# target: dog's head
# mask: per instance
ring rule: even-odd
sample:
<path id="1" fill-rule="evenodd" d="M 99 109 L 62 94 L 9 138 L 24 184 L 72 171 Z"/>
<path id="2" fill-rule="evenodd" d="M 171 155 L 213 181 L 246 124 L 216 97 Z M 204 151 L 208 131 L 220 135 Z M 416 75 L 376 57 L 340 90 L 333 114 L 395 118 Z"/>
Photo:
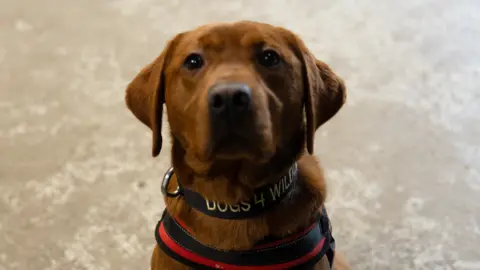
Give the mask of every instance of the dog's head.
<path id="1" fill-rule="evenodd" d="M 316 59 L 297 36 L 285 29 L 261 23 L 243 21 L 231 24 L 215 24 L 203 26 L 188 32 L 179 34 L 170 41 L 160 56 L 142 70 L 127 87 L 126 103 L 137 118 L 153 130 L 153 156 L 158 156 L 162 145 L 161 127 L 163 107 L 165 103 L 173 139 L 177 140 L 189 158 L 206 163 L 243 160 L 258 163 L 268 162 L 279 150 L 291 147 L 292 139 L 300 134 L 302 150 L 306 146 L 308 152 L 313 153 L 314 134 L 317 128 L 336 114 L 345 101 L 345 86 L 341 79 L 324 63 Z"/>

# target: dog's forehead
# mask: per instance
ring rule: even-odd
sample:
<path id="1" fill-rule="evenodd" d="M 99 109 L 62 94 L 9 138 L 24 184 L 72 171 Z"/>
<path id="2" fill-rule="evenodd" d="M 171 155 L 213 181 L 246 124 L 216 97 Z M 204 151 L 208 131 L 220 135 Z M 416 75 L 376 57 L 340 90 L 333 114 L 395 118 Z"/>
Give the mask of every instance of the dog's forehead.
<path id="1" fill-rule="evenodd" d="M 216 50 L 223 49 L 231 47 L 240 48 L 242 47 L 247 48 L 254 46 L 261 45 L 280 46 L 283 42 L 283 37 L 279 31 L 273 26 L 265 24 L 249 22 L 230 23 L 225 23 L 202 26 L 187 33 L 185 37 L 186 45 L 189 47 L 195 47 L 207 50 L 209 49 Z"/>

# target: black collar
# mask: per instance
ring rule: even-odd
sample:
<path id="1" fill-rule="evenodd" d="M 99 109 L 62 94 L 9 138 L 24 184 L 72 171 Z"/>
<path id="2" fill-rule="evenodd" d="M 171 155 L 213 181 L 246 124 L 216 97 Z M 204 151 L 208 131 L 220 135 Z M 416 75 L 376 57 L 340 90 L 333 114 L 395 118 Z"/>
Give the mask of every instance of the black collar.
<path id="1" fill-rule="evenodd" d="M 244 219 L 256 216 L 276 205 L 291 193 L 298 176 L 298 168 L 297 163 L 294 163 L 285 175 L 281 176 L 276 183 L 263 186 L 255 190 L 253 197 L 246 201 L 239 202 L 238 204 L 232 205 L 221 202 L 210 200 L 204 197 L 200 194 L 192 190 L 181 187 L 179 182 L 177 189 L 172 193 L 168 192 L 168 188 L 169 182 L 174 171 L 171 167 L 165 175 L 162 184 L 162 192 L 164 196 L 175 197 L 182 195 L 186 203 L 193 208 L 209 216 L 225 219 Z"/>

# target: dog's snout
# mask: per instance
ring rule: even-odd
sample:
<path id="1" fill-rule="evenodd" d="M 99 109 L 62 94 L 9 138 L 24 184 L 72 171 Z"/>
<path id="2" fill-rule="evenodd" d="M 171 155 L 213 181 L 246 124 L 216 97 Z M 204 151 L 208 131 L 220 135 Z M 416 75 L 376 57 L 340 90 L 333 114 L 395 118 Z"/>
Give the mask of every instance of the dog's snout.
<path id="1" fill-rule="evenodd" d="M 250 109 L 252 101 L 252 90 L 248 85 L 239 83 L 229 83 L 227 84 L 217 84 L 212 87 L 209 92 L 208 96 L 209 102 L 209 106 L 210 110 L 214 116 L 221 116 L 229 118 L 236 118 Z"/>

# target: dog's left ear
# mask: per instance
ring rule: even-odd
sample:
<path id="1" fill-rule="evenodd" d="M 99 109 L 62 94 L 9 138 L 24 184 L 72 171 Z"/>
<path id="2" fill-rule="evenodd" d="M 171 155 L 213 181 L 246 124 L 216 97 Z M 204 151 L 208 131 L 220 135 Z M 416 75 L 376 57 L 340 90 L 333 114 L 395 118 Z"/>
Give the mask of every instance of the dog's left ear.
<path id="1" fill-rule="evenodd" d="M 346 101 L 346 88 L 342 79 L 336 75 L 328 65 L 321 61 L 316 59 L 308 49 L 300 38 L 287 29 L 277 26 L 276 30 L 285 38 L 296 57 L 300 60 L 302 67 L 303 95 L 306 121 L 306 146 L 309 153 L 313 155 L 314 147 L 314 138 L 316 130 L 336 114 Z"/>
<path id="2" fill-rule="evenodd" d="M 343 80 L 334 73 L 328 65 L 323 62 L 316 59 L 309 51 L 304 48 L 302 54 L 303 79 L 305 112 L 306 120 L 306 137 L 307 149 L 310 154 L 313 154 L 314 148 L 314 138 L 316 130 L 323 124 L 333 117 L 340 109 L 346 101 L 346 88 Z"/>
<path id="3" fill-rule="evenodd" d="M 334 73 L 328 65 L 316 59 L 313 55 L 307 48 L 302 40 L 290 31 L 284 28 L 276 28 L 281 34 L 288 41 L 289 45 L 301 63 L 302 67 L 303 95 L 306 121 L 306 146 L 309 153 L 313 155 L 314 147 L 314 138 L 316 130 L 336 114 L 346 101 L 346 88 L 343 80 Z"/>

